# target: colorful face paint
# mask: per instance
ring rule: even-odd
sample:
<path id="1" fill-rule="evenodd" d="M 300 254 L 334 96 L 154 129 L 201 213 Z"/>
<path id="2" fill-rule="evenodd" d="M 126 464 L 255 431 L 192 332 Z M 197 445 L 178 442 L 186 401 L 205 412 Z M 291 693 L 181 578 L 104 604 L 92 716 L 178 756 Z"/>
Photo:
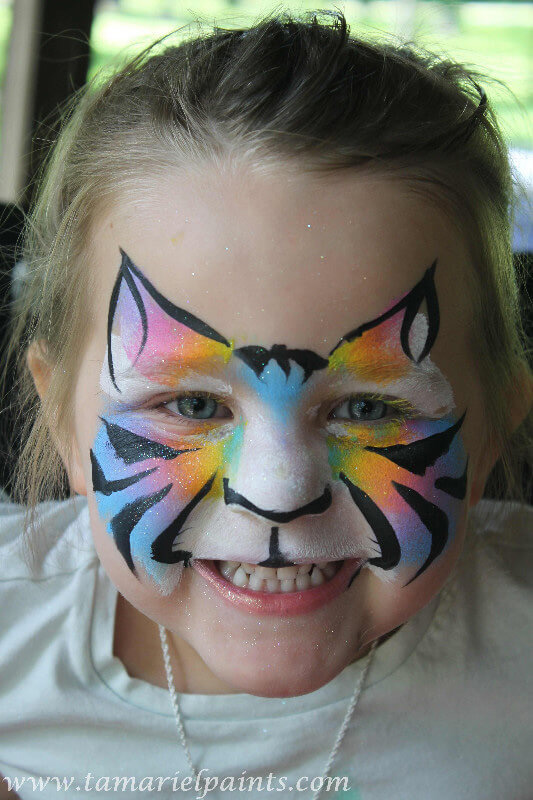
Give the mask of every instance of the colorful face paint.
<path id="1" fill-rule="evenodd" d="M 151 578 L 162 593 L 171 593 L 191 559 L 226 559 L 275 566 L 358 557 L 374 572 L 408 584 L 431 566 L 453 538 L 466 488 L 467 464 L 460 433 L 465 414 L 455 417 L 452 389 L 429 355 L 439 329 L 439 312 L 434 280 L 436 260 L 412 290 L 377 318 L 344 336 L 328 356 L 279 344 L 269 349 L 260 345 L 238 348 L 203 321 L 167 301 L 122 250 L 122 261 L 110 302 L 107 353 L 100 377 L 106 402 L 91 454 L 93 485 L 100 515 L 131 571 Z M 394 404 L 410 409 L 414 397 L 424 414 L 402 416 L 374 424 L 333 415 L 327 422 L 327 437 L 308 443 L 302 433 L 302 413 L 319 381 L 328 386 L 358 386 L 350 394 L 383 395 L 404 398 Z M 214 394 L 218 397 L 246 396 L 254 412 L 245 419 L 188 419 L 147 408 L 142 402 L 164 393 L 166 403 L 175 396 Z"/>

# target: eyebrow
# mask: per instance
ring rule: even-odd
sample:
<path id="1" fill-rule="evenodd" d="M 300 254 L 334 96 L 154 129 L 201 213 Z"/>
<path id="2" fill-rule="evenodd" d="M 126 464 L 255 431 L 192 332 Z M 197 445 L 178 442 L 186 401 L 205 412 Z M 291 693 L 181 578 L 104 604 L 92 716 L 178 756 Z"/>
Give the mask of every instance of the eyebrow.
<path id="1" fill-rule="evenodd" d="M 326 372 L 320 372 L 321 377 L 317 379 L 323 382 L 333 391 L 346 392 L 351 388 L 353 393 L 367 393 L 400 398 L 406 400 L 419 412 L 438 417 L 450 412 L 455 406 L 450 384 L 437 366 L 433 363 L 425 362 L 424 366 L 420 365 L 406 375 L 404 370 L 393 370 L 381 381 L 370 380 L 362 373 L 353 372 L 333 378 Z M 180 365 L 180 371 L 176 370 L 175 350 L 160 356 L 150 356 L 144 365 L 155 370 L 147 377 L 137 371 L 132 364 L 129 380 L 143 382 L 158 383 L 158 376 L 163 382 L 168 379 L 169 374 L 174 374 L 175 380 L 172 387 L 165 383 L 160 391 L 185 390 L 204 390 L 229 395 L 234 393 L 229 381 L 213 373 L 224 370 L 226 378 L 229 365 L 211 357 L 187 359 Z M 168 361 L 168 369 L 163 367 Z M 183 366 L 183 375 L 179 373 Z"/>
<path id="2" fill-rule="evenodd" d="M 204 377 L 227 370 L 228 362 L 219 356 L 203 355 L 184 356 L 177 353 L 175 348 L 171 350 L 163 350 L 156 354 L 143 354 L 142 359 L 143 371 L 150 372 L 150 379 L 157 381 L 157 377 L 167 378 L 170 372 L 174 374 L 180 381 L 187 380 L 190 376 L 191 371 L 199 373 Z M 130 367 L 136 371 L 136 366 L 134 362 Z M 184 374 L 181 378 L 179 375 L 182 370 Z"/>
<path id="3" fill-rule="evenodd" d="M 197 317 L 174 305 L 160 293 L 134 264 L 121 248 L 121 264 L 111 297 L 108 321 L 108 365 L 111 381 L 117 391 L 121 392 L 115 381 L 112 343 L 115 336 L 112 329 L 121 286 L 129 291 L 141 317 L 142 341 L 135 359 L 122 372 L 121 380 L 145 385 L 146 390 L 157 387 L 167 390 L 169 374 L 174 378 L 176 389 L 195 382 L 200 378 L 204 382 L 216 379 L 216 374 L 227 373 L 228 361 L 240 352 L 261 351 L 261 368 L 272 359 L 281 363 L 273 351 L 282 350 L 286 361 L 292 361 L 302 366 L 297 354 L 312 355 L 319 364 L 311 366 L 305 379 L 327 365 L 334 366 L 337 359 L 342 359 L 341 352 L 347 346 L 351 348 L 368 333 L 372 340 L 378 335 L 371 352 L 357 354 L 358 346 L 354 348 L 348 374 L 343 376 L 342 385 L 357 385 L 363 391 L 381 394 L 387 391 L 407 400 L 414 406 L 436 409 L 436 401 L 442 406 L 454 408 L 450 384 L 432 362 L 426 363 L 425 359 L 437 334 L 439 323 L 438 303 L 433 280 L 437 259 L 426 271 L 422 279 L 399 301 L 380 316 L 360 326 L 341 338 L 327 359 L 314 351 L 290 350 L 284 345 L 275 345 L 268 349 L 258 345 L 238 348 Z M 219 352 L 202 353 L 202 347 L 187 352 L 187 347 L 178 343 L 169 349 L 147 351 L 148 321 L 143 301 L 133 276 L 137 279 L 162 312 L 205 340 L 228 350 L 224 356 Z M 386 342 L 381 343 L 378 332 L 381 326 L 405 308 L 399 339 L 404 356 L 400 360 L 390 353 Z M 412 356 L 409 333 L 424 298 L 428 307 L 428 318 L 424 346 L 416 356 Z M 257 359 L 241 358 L 259 377 Z M 226 393 L 229 387 L 223 381 L 217 385 Z"/>
<path id="4" fill-rule="evenodd" d="M 353 387 L 353 392 L 367 393 L 398 398 L 406 400 L 417 410 L 428 415 L 439 417 L 451 412 L 455 405 L 450 383 L 434 363 L 424 365 L 423 369 L 412 370 L 409 375 L 394 380 L 379 382 L 364 379 L 353 373 L 337 377 L 329 384 L 332 389 L 340 391 Z"/>

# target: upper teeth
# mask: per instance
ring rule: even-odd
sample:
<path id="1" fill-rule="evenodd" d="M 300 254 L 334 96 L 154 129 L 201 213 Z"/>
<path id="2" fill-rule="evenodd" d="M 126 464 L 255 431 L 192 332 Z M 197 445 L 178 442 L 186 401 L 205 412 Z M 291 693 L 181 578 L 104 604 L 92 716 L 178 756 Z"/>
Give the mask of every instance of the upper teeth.
<path id="1" fill-rule="evenodd" d="M 281 592 L 301 591 L 316 586 L 333 577 L 337 570 L 336 562 L 319 562 L 315 564 L 307 564 L 276 568 L 271 568 L 242 562 L 230 561 L 221 561 L 219 567 L 221 574 L 228 580 L 237 586 L 258 591 Z"/>

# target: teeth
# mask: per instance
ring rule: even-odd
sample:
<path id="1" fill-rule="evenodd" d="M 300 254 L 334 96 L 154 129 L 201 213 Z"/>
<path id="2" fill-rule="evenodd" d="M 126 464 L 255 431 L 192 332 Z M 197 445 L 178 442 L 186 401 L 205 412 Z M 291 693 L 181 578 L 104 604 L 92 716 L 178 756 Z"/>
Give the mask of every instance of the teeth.
<path id="1" fill-rule="evenodd" d="M 281 567 L 276 569 L 243 562 L 229 561 L 219 561 L 218 567 L 221 574 L 234 585 L 256 591 L 263 591 L 273 593 L 284 593 L 305 590 L 319 585 L 331 579 L 336 573 L 340 567 L 341 562 L 320 562 L 298 566 Z"/>
<path id="2" fill-rule="evenodd" d="M 277 579 L 277 571 L 275 568 L 271 568 L 260 566 L 256 566 L 254 572 L 259 576 L 264 579 Z"/>
<path id="3" fill-rule="evenodd" d="M 259 576 L 255 574 L 250 574 L 248 581 L 248 588 L 253 590 L 260 591 L 263 589 L 264 580 Z"/>
<path id="4" fill-rule="evenodd" d="M 219 569 L 222 575 L 228 580 L 232 580 L 234 574 L 238 566 L 232 566 L 235 562 L 224 561 L 219 563 Z"/>
<path id="5" fill-rule="evenodd" d="M 316 586 L 322 584 L 324 581 L 324 577 L 321 570 L 316 566 L 314 566 L 310 576 L 310 581 L 312 586 Z"/>
<path id="6" fill-rule="evenodd" d="M 248 585 L 248 576 L 244 570 L 240 566 L 235 572 L 231 579 L 234 584 L 241 587 L 244 587 Z"/>
<path id="7" fill-rule="evenodd" d="M 298 567 L 294 566 L 290 566 L 288 567 L 277 568 L 277 575 L 278 579 L 283 580 L 294 580 L 298 572 Z"/>
<path id="8" fill-rule="evenodd" d="M 309 574 L 304 573 L 300 573 L 296 578 L 296 590 L 300 591 L 305 590 L 311 587 L 311 582 Z"/>

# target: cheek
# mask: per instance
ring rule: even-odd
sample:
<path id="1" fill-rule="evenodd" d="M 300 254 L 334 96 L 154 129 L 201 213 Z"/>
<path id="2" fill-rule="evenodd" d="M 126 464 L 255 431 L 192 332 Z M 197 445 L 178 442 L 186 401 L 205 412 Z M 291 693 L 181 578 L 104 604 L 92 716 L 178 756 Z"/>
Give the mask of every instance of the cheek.
<path id="1" fill-rule="evenodd" d="M 108 414 L 98 430 L 91 452 L 92 483 L 99 515 L 116 546 L 132 572 L 147 576 L 163 594 L 168 594 L 177 586 L 188 556 L 178 548 L 172 556 L 172 529 L 182 529 L 187 515 L 201 500 L 205 509 L 223 497 L 223 468 L 228 459 L 235 458 L 239 450 L 239 432 L 219 442 L 199 441 L 197 435 L 193 445 L 188 437 L 164 433 L 144 418 L 124 413 Z M 165 563 L 158 562 L 161 548 L 165 549 Z M 168 563 L 174 556 L 176 563 Z"/>
<path id="2" fill-rule="evenodd" d="M 406 584 L 418 577 L 450 548 L 456 536 L 466 489 L 466 453 L 461 436 L 456 434 L 444 453 L 422 468 L 417 464 L 418 473 L 391 461 L 393 456 L 402 462 L 402 455 L 412 443 L 431 442 L 434 435 L 446 431 L 455 420 L 411 421 L 398 428 L 383 426 L 381 432 L 365 430 L 355 437 L 329 440 L 329 460 L 333 477 L 344 481 L 349 487 L 352 496 L 373 532 L 380 551 L 379 556 L 369 562 L 387 573 L 390 580 L 400 579 Z M 377 446 L 382 452 L 378 453 L 366 448 Z"/>

